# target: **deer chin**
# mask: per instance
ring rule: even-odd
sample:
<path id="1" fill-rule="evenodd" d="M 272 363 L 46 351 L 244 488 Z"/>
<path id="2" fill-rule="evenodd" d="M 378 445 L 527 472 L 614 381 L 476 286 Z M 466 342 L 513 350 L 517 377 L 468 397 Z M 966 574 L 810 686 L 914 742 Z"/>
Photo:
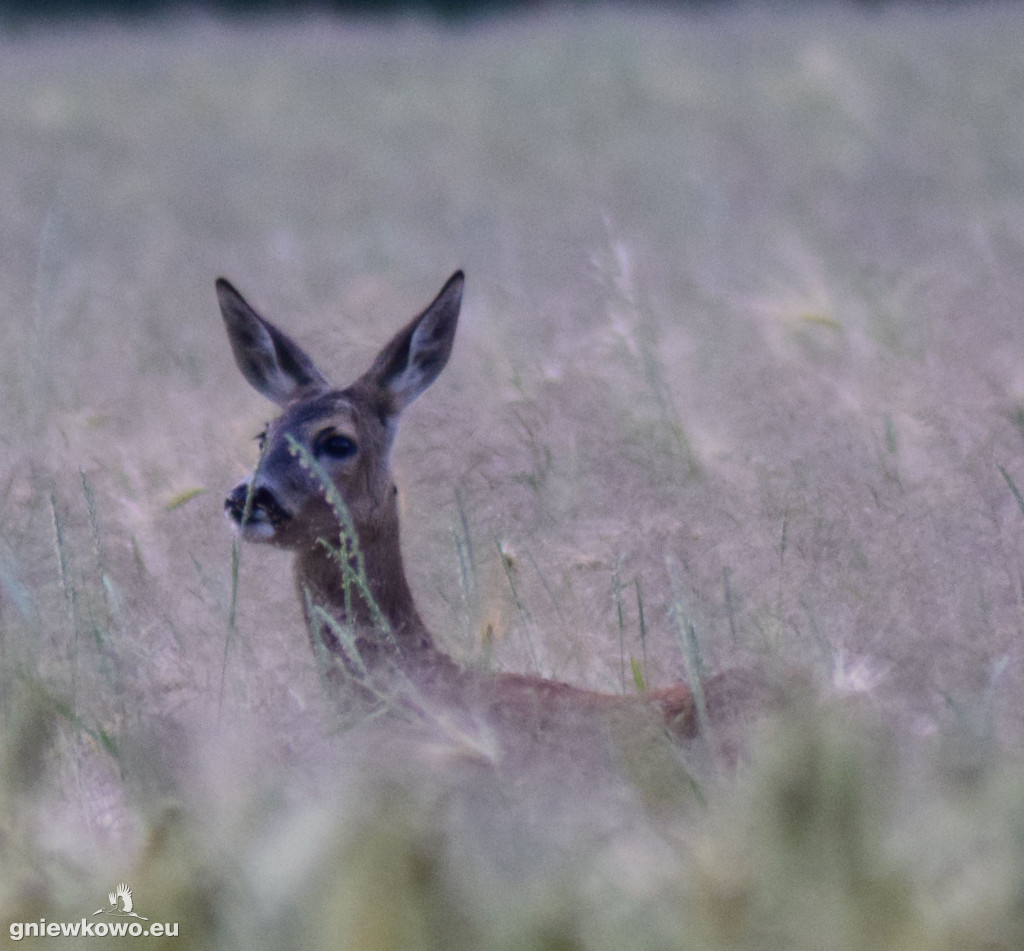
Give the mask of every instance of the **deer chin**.
<path id="1" fill-rule="evenodd" d="M 273 542 L 278 529 L 267 519 L 255 513 L 243 523 L 237 520 L 230 511 L 225 514 L 232 524 L 238 536 L 247 542 L 268 543 Z"/>

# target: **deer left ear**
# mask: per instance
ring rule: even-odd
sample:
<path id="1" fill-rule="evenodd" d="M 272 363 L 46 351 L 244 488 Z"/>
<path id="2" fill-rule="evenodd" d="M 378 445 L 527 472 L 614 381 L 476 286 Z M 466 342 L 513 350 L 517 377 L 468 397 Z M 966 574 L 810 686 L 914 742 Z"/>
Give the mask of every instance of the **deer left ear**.
<path id="1" fill-rule="evenodd" d="M 248 381 L 258 392 L 283 408 L 298 396 L 329 387 L 328 381 L 301 347 L 267 320 L 259 315 L 227 280 L 219 278 L 216 283 L 217 296 L 237 366 Z"/>
<path id="2" fill-rule="evenodd" d="M 377 356 L 364 378 L 379 389 L 387 399 L 391 416 L 398 415 L 434 382 L 448 361 L 452 348 L 460 310 L 464 281 L 463 271 L 457 271 L 449 279 L 432 303 L 391 340 Z"/>

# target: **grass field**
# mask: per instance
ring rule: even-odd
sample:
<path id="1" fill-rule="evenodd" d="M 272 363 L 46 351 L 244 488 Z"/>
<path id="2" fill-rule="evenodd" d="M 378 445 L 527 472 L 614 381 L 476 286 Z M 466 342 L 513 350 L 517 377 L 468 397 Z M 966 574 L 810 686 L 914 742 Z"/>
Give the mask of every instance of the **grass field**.
<path id="1" fill-rule="evenodd" d="M 174 948 L 783 949 L 797 951 L 1020 949 L 1024 935 L 1024 14 L 1007 4 L 970 10 L 773 13 L 550 12 L 465 26 L 320 20 L 227 25 L 193 19 L 0 35 L 0 911 L 6 942 L 15 923 L 88 920 L 119 881 L 132 884 L 138 913 L 181 926 Z M 396 451 L 407 567 L 421 610 L 445 648 L 464 661 L 626 692 L 733 667 L 765 668 L 793 685 L 791 699 L 754 726 L 738 765 L 623 741 L 609 763 L 557 745 L 524 764 L 505 761 L 489 736 L 339 718 L 325 700 L 281 552 L 244 548 L 236 564 L 221 500 L 258 457 L 253 437 L 273 410 L 237 374 L 216 307 L 212 280 L 222 273 L 346 382 L 458 266 L 468 278 L 456 351 L 442 378 L 408 415 Z"/>

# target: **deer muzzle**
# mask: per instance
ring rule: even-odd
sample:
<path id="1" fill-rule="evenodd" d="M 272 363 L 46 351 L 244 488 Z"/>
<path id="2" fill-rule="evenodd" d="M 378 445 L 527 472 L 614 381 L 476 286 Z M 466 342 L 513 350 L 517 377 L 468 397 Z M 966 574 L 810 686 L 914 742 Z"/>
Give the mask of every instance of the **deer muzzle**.
<path id="1" fill-rule="evenodd" d="M 278 501 L 270 489 L 260 486 L 252 489 L 249 482 L 243 482 L 234 488 L 225 500 L 224 507 L 226 515 L 245 538 L 253 540 L 268 540 L 283 526 L 291 520 L 292 516 Z"/>

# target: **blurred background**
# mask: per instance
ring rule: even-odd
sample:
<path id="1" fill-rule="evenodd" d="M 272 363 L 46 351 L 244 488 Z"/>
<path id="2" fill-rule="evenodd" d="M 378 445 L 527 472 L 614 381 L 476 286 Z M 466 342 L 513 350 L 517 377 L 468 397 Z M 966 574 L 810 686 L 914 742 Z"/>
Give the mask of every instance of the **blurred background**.
<path id="1" fill-rule="evenodd" d="M 1024 9 L 1012 4 L 401 5 L 388 18 L 328 5 L 184 5 L 5 4 L 0 21 L 0 892 L 0 922 L 81 919 L 127 880 L 141 915 L 183 923 L 178 947 L 528 948 L 1020 950 L 1024 929 Z M 774 673 L 790 688 L 720 748 L 609 734 L 604 744 L 562 739 L 511 752 L 487 725 L 386 716 L 354 723 L 326 699 L 282 552 L 233 546 L 222 498 L 257 461 L 256 435 L 274 411 L 236 372 L 212 289 L 223 274 L 344 385 L 459 266 L 468 274 L 463 313 L 450 365 L 403 421 L 394 452 L 410 585 L 438 641 L 462 662 L 628 694 L 737 669 Z"/>

